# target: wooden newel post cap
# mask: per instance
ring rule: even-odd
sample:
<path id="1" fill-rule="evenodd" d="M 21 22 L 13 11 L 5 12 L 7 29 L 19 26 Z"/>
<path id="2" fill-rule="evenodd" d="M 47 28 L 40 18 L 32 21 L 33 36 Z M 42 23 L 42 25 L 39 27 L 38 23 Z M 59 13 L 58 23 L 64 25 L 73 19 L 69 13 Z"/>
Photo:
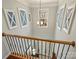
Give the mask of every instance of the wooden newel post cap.
<path id="1" fill-rule="evenodd" d="M 73 41 L 72 44 L 73 48 L 75 45 L 75 41 Z"/>
<path id="2" fill-rule="evenodd" d="M 3 31 L 2 36 L 5 36 L 5 33 Z"/>

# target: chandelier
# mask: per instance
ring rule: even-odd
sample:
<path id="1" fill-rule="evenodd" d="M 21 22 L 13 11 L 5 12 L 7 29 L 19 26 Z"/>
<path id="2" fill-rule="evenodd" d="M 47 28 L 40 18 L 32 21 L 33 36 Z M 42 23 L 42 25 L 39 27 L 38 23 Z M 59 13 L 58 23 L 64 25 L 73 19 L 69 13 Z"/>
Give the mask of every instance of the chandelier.
<path id="1" fill-rule="evenodd" d="M 38 25 L 42 26 L 46 26 L 47 24 L 46 23 L 45 16 L 45 12 L 43 12 L 42 5 L 42 4 L 41 0 L 40 0 L 40 4 L 39 11 L 39 20 L 37 22 Z"/>

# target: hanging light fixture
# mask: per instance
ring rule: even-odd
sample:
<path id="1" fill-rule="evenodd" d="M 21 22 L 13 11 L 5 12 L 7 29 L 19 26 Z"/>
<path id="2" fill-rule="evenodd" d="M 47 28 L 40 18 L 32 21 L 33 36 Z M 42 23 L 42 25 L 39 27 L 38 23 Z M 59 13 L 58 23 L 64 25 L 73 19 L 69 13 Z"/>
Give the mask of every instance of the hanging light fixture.
<path id="1" fill-rule="evenodd" d="M 39 25 L 39 21 L 37 21 L 38 26 Z"/>
<path id="2" fill-rule="evenodd" d="M 41 4 L 41 0 L 40 0 L 40 4 L 39 11 L 39 20 L 37 22 L 38 26 L 39 24 L 43 24 L 44 23 L 40 21 L 41 17 L 41 9 L 42 11 Z"/>
<path id="3" fill-rule="evenodd" d="M 47 24 L 47 21 L 48 17 L 47 19 L 48 13 L 47 9 L 43 9 L 42 6 L 42 0 L 40 0 L 39 9 L 39 18 L 37 22 L 37 23 L 40 27 L 44 27 L 45 26 L 46 28 Z"/>

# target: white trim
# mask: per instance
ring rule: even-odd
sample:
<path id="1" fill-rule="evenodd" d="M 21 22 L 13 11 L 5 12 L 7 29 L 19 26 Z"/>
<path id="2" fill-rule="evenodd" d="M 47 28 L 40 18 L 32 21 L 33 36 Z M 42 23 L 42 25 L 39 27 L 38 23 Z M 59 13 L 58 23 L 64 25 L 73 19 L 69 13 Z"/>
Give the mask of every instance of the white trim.
<path id="1" fill-rule="evenodd" d="M 61 30 L 61 29 L 58 25 L 57 23 L 56 25 L 59 30 Z"/>
<path id="2" fill-rule="evenodd" d="M 2 59 L 6 59 L 11 53 L 10 52 Z"/>
<path id="3" fill-rule="evenodd" d="M 14 16 L 15 14 L 16 13 L 12 10 L 8 9 L 4 9 L 4 11 L 6 18 L 9 28 L 9 29 L 13 29 L 17 27 L 17 21 L 15 25 L 16 26 L 11 27 L 11 25 L 8 19 L 9 19 L 7 13 L 9 12 L 7 11 L 13 12 Z M 16 20 L 16 15 L 15 17 L 15 22 Z M 12 18 L 13 20 L 13 17 Z"/>
<path id="4" fill-rule="evenodd" d="M 69 34 L 70 29 L 73 18 L 73 17 L 75 10 L 75 6 L 69 6 L 71 7 L 66 7 L 65 15 L 63 25 L 63 29 L 65 33 Z M 69 25 L 67 30 L 64 26 L 65 22 L 65 18 L 69 19 L 68 18 L 67 15 L 67 11 L 70 9 L 72 9 L 71 12 L 72 12 L 71 15 Z"/>
<path id="5" fill-rule="evenodd" d="M 18 8 L 18 11 L 20 22 L 21 27 L 23 28 L 27 27 L 28 23 L 28 14 L 25 9 L 21 8 Z M 22 25 L 20 13 L 20 9 L 21 10 L 25 11 L 26 14 L 27 24 L 23 26 Z"/>
<path id="6" fill-rule="evenodd" d="M 65 5 L 61 6 L 59 6 L 58 9 L 56 16 L 57 15 L 56 21 L 56 25 L 59 30 L 63 29 L 62 28 L 62 25 L 64 17 L 65 9 Z M 61 26 L 58 26 L 58 21 L 61 20 L 61 21 L 59 25 Z M 63 11 L 62 12 L 62 13 L 59 12 Z M 61 17 L 61 15 L 62 15 L 62 16 Z"/>

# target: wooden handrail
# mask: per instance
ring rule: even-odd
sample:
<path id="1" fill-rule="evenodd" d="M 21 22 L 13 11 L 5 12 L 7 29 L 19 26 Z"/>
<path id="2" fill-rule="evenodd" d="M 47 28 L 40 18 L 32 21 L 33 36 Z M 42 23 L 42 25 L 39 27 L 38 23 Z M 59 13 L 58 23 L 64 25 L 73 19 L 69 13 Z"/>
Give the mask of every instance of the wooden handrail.
<path id="1" fill-rule="evenodd" d="M 54 43 L 64 44 L 68 45 L 72 45 L 74 48 L 75 44 L 75 41 L 71 41 L 63 40 L 51 40 L 39 38 L 34 37 L 30 36 L 17 35 L 6 33 L 2 33 L 2 36 L 6 36 L 6 35 L 15 37 L 28 39 L 31 40 L 37 40 L 35 41 L 39 40 L 37 41 L 42 41 Z"/>

